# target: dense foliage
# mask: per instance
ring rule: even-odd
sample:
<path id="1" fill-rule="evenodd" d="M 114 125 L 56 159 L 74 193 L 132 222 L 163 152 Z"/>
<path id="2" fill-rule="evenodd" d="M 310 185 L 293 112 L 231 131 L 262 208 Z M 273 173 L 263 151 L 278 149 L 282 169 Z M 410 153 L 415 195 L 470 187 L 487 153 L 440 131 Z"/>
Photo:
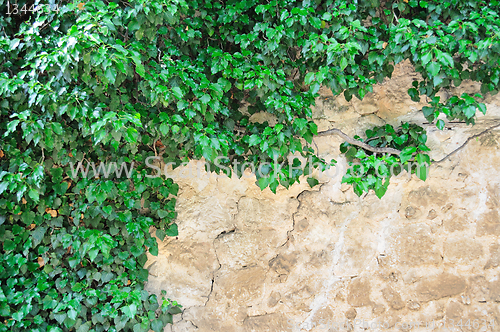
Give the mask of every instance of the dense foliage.
<path id="1" fill-rule="evenodd" d="M 289 187 L 303 175 L 309 176 L 309 163 L 331 165 L 314 154 L 311 144 L 317 128 L 311 118 L 311 109 L 321 84 L 348 98 L 363 98 L 376 83 L 391 75 L 395 64 L 408 58 L 423 78 L 407 90 L 414 101 L 425 95 L 431 103 L 421 111 L 441 129 L 446 124 L 439 115 L 473 124 L 476 110 L 487 111 L 479 96 L 460 95 L 442 101 L 435 94 L 469 79 L 482 82 L 482 93 L 497 93 L 500 76 L 499 1 L 419 1 L 413 0 L 305 1 L 208 0 L 52 1 L 0 0 L 0 240 L 0 331 L 134 331 L 161 330 L 180 309 L 166 298 L 159 308 L 157 298 L 144 291 L 146 250 L 153 254 L 157 252 L 156 240 L 149 231 L 155 227 L 158 238 L 177 235 L 174 207 L 178 186 L 169 179 L 147 177 L 152 171 L 145 162 L 148 157 L 161 156 L 166 163 L 204 158 L 213 164 L 219 156 L 228 157 L 210 169 L 215 170 L 239 162 L 233 170 L 239 177 L 245 161 L 254 165 L 275 160 L 256 181 L 261 188 Z M 376 155 L 352 146 L 343 145 L 344 152 L 370 166 L 378 160 L 392 165 L 395 161 L 426 160 L 425 135 L 421 129 L 407 124 L 401 128 L 384 127 L 368 132 L 367 143 L 374 146 L 405 149 L 399 156 Z M 388 185 L 386 173 L 377 176 L 369 166 L 361 178 L 344 177 L 344 181 L 353 184 L 357 194 L 373 189 L 381 197 Z M 278 124 L 249 122 L 249 116 L 260 111 L 274 114 Z M 106 176 L 108 162 L 133 166 L 130 176 L 116 173 Z M 72 167 L 81 161 L 95 163 L 97 171 L 73 176 Z M 243 100 L 249 103 L 248 112 L 239 111 Z M 287 157 L 300 154 L 307 162 Z M 288 164 L 304 168 L 289 171 Z"/>
<path id="2" fill-rule="evenodd" d="M 342 182 L 352 184 L 354 192 L 360 197 L 364 192 L 368 193 L 371 188 L 380 199 L 386 193 L 390 180 L 391 176 L 397 176 L 406 169 L 408 175 L 415 173 L 420 179 L 425 181 L 429 173 L 431 162 L 429 155 L 425 153 L 430 150 L 425 144 L 427 140 L 427 136 L 423 128 L 414 124 L 403 123 L 401 127 L 396 131 L 390 124 L 366 130 L 366 140 L 356 136 L 355 139 L 375 147 L 391 147 L 401 152 L 397 155 L 389 154 L 378 155 L 373 152 L 345 142 L 340 146 L 340 150 L 345 156 L 351 166 L 347 173 L 343 176 Z"/>

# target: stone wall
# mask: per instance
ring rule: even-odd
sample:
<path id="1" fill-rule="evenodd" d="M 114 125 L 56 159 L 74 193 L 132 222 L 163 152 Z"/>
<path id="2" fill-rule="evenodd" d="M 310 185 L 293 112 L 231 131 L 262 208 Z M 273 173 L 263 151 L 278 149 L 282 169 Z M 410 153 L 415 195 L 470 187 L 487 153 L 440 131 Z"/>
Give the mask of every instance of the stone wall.
<path id="1" fill-rule="evenodd" d="M 424 182 L 404 174 L 392 180 L 386 195 L 380 200 L 372 193 L 358 198 L 351 187 L 339 184 L 343 171 L 322 176 L 320 185 L 311 189 L 305 182 L 274 194 L 267 189 L 261 192 L 253 177 L 238 179 L 219 178 L 201 179 L 191 178 L 177 179 L 181 187 L 177 205 L 179 236 L 161 243 L 158 257 L 150 256 L 147 265 L 150 274 L 148 290 L 158 293 L 165 288 L 168 297 L 182 303 L 184 310 L 165 331 L 277 332 L 282 331 L 446 331 L 440 326 L 444 318 L 450 331 L 500 331 L 500 130 L 493 130 L 471 141 L 447 160 L 432 166 L 429 179 Z M 437 160 L 461 146 L 472 135 L 479 133 L 500 121 L 500 100 L 498 96 L 486 98 L 488 114 L 480 117 L 474 128 L 461 123 L 450 123 L 443 132 L 426 123 L 419 109 L 426 103 L 413 103 L 405 93 L 417 75 L 407 62 L 397 66 L 393 78 L 379 85 L 363 101 L 355 100 L 348 103 L 341 97 L 334 98 L 325 91 L 313 111 L 320 130 L 336 127 L 351 135 L 362 134 L 369 126 L 408 121 L 419 123 L 427 128 L 432 157 Z M 342 166 L 346 162 L 339 154 L 340 138 L 332 136 L 315 138 L 322 158 L 334 157 Z M 465 83 L 456 93 L 479 90 L 477 85 Z M 410 326 L 409 322 L 419 322 L 420 327 Z M 460 319 L 463 327 L 456 327 Z"/>

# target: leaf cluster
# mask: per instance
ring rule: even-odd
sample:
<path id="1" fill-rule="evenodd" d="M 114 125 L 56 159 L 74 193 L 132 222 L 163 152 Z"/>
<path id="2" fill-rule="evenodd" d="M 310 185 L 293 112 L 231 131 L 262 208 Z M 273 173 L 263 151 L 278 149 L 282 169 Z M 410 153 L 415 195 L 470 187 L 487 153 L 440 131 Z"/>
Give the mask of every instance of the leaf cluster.
<path id="1" fill-rule="evenodd" d="M 410 174 L 416 173 L 421 180 L 425 181 L 429 173 L 429 169 L 431 162 L 429 155 L 425 152 L 431 151 L 426 145 L 427 137 L 425 130 L 421 127 L 414 124 L 404 123 L 396 130 L 390 125 L 381 126 L 366 130 L 366 140 L 356 136 L 355 138 L 373 147 L 383 148 L 388 147 L 396 149 L 401 151 L 400 155 L 378 154 L 345 142 L 340 146 L 340 150 L 345 156 L 349 163 L 350 167 L 342 178 L 342 182 L 353 185 L 354 192 L 360 197 L 364 192 L 368 193 L 371 188 L 380 199 L 386 193 L 390 180 L 391 176 L 398 176 L 401 172 L 406 171 Z"/>
<path id="2" fill-rule="evenodd" d="M 0 257 L 0 314 L 4 323 L 0 326 L 2 331 L 100 331 L 150 331 L 161 331 L 165 325 L 172 322 L 172 316 L 181 310 L 167 301 L 163 307 L 159 307 L 157 298 L 143 289 L 149 272 L 143 267 L 147 259 L 146 252 L 157 256 L 158 248 L 156 239 L 150 231 L 152 227 L 157 228 L 156 235 L 162 240 L 166 235 L 177 236 L 177 225 L 172 223 L 176 215 L 174 208 L 178 186 L 170 179 L 146 177 L 152 172 L 141 163 L 131 171 L 130 179 L 113 175 L 105 177 L 100 167 L 97 173 L 74 176 L 71 164 L 78 159 L 66 151 L 49 150 L 51 157 L 41 158 L 31 151 L 22 152 L 15 147 L 16 140 L 8 144 L 4 141 L 2 147 L 9 159 L 2 158 L 1 165 L 9 170 L 0 171 L 0 235 L 3 253 Z M 101 151 L 94 158 L 105 162 L 110 151 Z M 12 136 L 22 143 L 21 134 Z M 135 161 L 140 162 L 139 153 Z"/>

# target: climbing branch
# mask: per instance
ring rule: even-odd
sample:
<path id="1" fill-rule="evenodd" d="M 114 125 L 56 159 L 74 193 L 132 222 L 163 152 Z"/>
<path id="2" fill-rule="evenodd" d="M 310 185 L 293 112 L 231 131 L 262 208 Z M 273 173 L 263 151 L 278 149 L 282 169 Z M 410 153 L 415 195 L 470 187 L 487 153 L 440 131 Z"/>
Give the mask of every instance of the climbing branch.
<path id="1" fill-rule="evenodd" d="M 500 123 L 497 124 L 477 134 L 470 137 L 459 147 L 447 155 L 443 158 L 438 161 L 434 161 L 433 164 L 441 163 L 442 162 L 457 152 L 463 148 L 472 140 L 498 127 L 500 127 Z"/>
<path id="2" fill-rule="evenodd" d="M 387 153 L 396 155 L 400 155 L 401 151 L 398 150 L 393 148 L 380 148 L 371 146 L 363 142 L 354 139 L 342 132 L 341 130 L 334 128 L 335 129 L 331 129 L 324 131 L 318 133 L 317 136 L 326 136 L 334 134 L 336 134 L 343 138 L 346 141 L 351 144 L 376 153 Z"/>

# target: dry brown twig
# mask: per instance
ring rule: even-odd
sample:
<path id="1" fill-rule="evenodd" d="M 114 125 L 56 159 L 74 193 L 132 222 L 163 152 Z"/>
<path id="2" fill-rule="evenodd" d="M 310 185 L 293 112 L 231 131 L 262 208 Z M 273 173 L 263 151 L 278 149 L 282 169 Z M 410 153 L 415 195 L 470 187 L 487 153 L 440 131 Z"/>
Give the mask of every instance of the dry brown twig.
<path id="1" fill-rule="evenodd" d="M 356 140 L 353 138 L 344 133 L 339 129 L 334 128 L 321 132 L 320 132 L 315 136 L 325 136 L 333 134 L 339 135 L 341 137 L 346 141 L 352 145 L 355 145 L 367 150 L 377 153 L 387 153 L 396 155 L 400 155 L 401 151 L 391 148 L 380 148 L 371 146 L 363 142 Z"/>
<path id="2" fill-rule="evenodd" d="M 463 148 L 472 140 L 498 127 L 500 127 L 500 123 L 497 124 L 483 131 L 468 138 L 461 146 L 454 150 L 450 153 L 438 161 L 434 161 L 431 163 L 435 164 L 443 162 L 445 160 Z"/>

